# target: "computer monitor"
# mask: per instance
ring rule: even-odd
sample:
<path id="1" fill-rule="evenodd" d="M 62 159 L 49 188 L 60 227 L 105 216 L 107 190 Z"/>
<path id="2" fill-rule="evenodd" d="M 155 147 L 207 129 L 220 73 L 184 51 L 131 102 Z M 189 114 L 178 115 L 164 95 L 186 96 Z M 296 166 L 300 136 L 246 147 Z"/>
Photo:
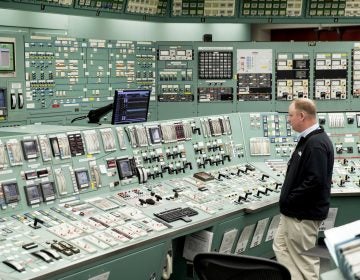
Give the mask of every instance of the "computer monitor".
<path id="1" fill-rule="evenodd" d="M 15 71 L 15 60 L 14 43 L 10 42 L 0 42 L 0 72 L 11 72 Z"/>
<path id="2" fill-rule="evenodd" d="M 115 93 L 113 105 L 112 120 L 111 124 L 126 124 L 140 122 L 146 122 L 148 113 L 149 103 L 150 98 L 151 90 L 143 89 L 126 89 L 122 90 L 118 88 Z"/>

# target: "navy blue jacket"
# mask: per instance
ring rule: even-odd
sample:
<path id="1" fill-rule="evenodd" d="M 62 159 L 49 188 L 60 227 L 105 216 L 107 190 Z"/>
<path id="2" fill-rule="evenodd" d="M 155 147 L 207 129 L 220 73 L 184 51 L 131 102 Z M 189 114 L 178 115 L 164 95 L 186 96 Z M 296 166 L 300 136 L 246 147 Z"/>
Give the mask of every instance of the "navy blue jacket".
<path id="1" fill-rule="evenodd" d="M 322 220 L 327 217 L 329 208 L 331 183 L 334 160 L 334 152 L 332 143 L 322 127 L 312 132 L 304 138 L 301 138 L 292 155 L 288 163 L 286 175 L 281 191 L 279 204 L 281 213 L 287 216 L 300 219 L 317 220 Z"/>

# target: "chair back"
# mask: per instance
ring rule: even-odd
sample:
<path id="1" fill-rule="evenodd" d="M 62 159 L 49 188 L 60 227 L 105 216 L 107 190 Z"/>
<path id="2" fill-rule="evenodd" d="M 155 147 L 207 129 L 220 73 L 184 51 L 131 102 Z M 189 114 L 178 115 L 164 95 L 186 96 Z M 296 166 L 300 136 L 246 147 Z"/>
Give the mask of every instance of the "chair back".
<path id="1" fill-rule="evenodd" d="M 243 255 L 236 255 L 222 254 L 214 252 L 208 253 L 200 253 L 195 256 L 194 261 L 194 269 L 197 275 L 200 280 L 291 280 L 291 275 L 287 268 L 275 261 L 269 259 Z"/>

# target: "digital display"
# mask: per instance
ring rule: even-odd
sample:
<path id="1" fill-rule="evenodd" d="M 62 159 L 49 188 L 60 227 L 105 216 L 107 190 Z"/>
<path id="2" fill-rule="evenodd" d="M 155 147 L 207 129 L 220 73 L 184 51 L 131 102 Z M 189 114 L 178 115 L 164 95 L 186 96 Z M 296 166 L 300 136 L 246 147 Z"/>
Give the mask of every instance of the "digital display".
<path id="1" fill-rule="evenodd" d="M 14 43 L 8 42 L 0 42 L 0 72 L 11 72 L 15 71 L 15 64 L 14 47 Z"/>
<path id="2" fill-rule="evenodd" d="M 185 50 L 178 50 L 177 53 L 178 56 L 185 56 L 186 54 Z"/>
<path id="3" fill-rule="evenodd" d="M 37 142 L 35 139 L 31 139 L 29 140 L 22 140 L 21 143 L 23 151 L 24 156 L 25 160 L 38 158 L 39 154 L 38 151 Z"/>
<path id="4" fill-rule="evenodd" d="M 27 171 L 29 172 L 25 172 L 25 179 L 28 180 L 37 178 L 37 172 L 35 171 Z"/>
<path id="5" fill-rule="evenodd" d="M 116 166 L 116 161 L 114 159 L 110 159 L 106 161 L 108 169 L 109 168 L 115 168 Z"/>
<path id="6" fill-rule="evenodd" d="M 37 175 L 39 178 L 48 176 L 48 170 L 46 169 L 41 169 L 43 170 L 38 170 L 37 173 Z"/>
<path id="7" fill-rule="evenodd" d="M 112 117 L 112 124 L 126 124 L 140 122 L 146 122 L 147 120 L 148 110 L 151 91 L 149 90 L 142 90 L 115 90 L 115 94 L 114 99 Z"/>
<path id="8" fill-rule="evenodd" d="M 156 144 L 161 143 L 162 138 L 161 133 L 161 131 L 159 127 L 151 127 L 149 128 L 148 129 L 149 133 L 151 142 L 152 144 Z"/>
<path id="9" fill-rule="evenodd" d="M 18 202 L 20 199 L 19 193 L 18 186 L 16 182 L 11 182 L 13 183 L 2 183 L 3 194 L 4 194 L 6 204 L 15 203 L 13 202 Z"/>
<path id="10" fill-rule="evenodd" d="M 84 155 L 85 153 L 83 141 L 80 133 L 75 133 L 77 134 L 70 134 L 67 136 L 68 138 L 70 149 L 71 155 L 73 156 Z"/>
<path id="11" fill-rule="evenodd" d="M 134 176 L 131 168 L 130 161 L 127 159 L 121 159 L 116 161 L 119 174 L 121 180 L 127 178 Z"/>
<path id="12" fill-rule="evenodd" d="M 308 72 L 304 70 L 298 70 L 296 71 L 295 72 L 295 79 L 307 79 L 307 76 Z"/>
<path id="13" fill-rule="evenodd" d="M 90 178 L 89 180 L 89 175 L 87 170 L 82 170 L 78 171 L 75 171 L 75 175 L 77 183 L 77 186 L 80 188 L 87 188 L 89 186 Z"/>
<path id="14" fill-rule="evenodd" d="M 55 186 L 53 182 L 47 182 L 45 183 L 41 183 L 41 185 L 40 185 L 42 190 L 43 200 L 46 202 L 55 200 L 55 195 L 56 191 L 55 190 Z"/>
<path id="15" fill-rule="evenodd" d="M 180 124 L 175 124 L 175 128 L 176 136 L 177 140 L 184 140 L 185 138 L 185 133 L 184 129 L 183 124 L 179 123 Z"/>
<path id="16" fill-rule="evenodd" d="M 308 68 L 307 63 L 307 61 L 305 60 L 294 60 L 294 68 L 297 69 L 304 69 Z"/>
<path id="17" fill-rule="evenodd" d="M 233 53 L 228 51 L 220 51 L 222 52 L 214 51 L 199 51 L 198 65 L 199 69 L 198 71 L 199 79 L 232 79 L 232 73 L 233 69 L 232 65 L 233 61 Z"/>
<path id="18" fill-rule="evenodd" d="M 25 186 L 24 188 L 27 200 L 27 202 L 29 206 L 40 203 L 41 201 L 41 191 L 39 185 L 28 185 L 30 186 Z"/>

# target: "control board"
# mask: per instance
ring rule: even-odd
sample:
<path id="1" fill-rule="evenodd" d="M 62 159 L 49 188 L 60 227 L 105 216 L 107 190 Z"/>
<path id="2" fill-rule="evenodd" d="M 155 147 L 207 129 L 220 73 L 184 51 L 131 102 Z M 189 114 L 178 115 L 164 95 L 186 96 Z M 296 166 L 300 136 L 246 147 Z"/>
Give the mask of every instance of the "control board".
<path id="1" fill-rule="evenodd" d="M 350 111 L 356 111 L 359 105 L 358 42 L 332 42 L 311 44 L 296 42 L 283 43 L 245 42 L 151 42 L 77 38 L 61 36 L 18 35 L 0 37 L 0 41 L 7 66 L 0 69 L 0 127 L 39 123 L 86 126 L 89 111 L 104 107 L 114 102 L 114 95 L 117 90 L 136 89 L 151 91 L 148 114 L 148 121 L 188 117 L 195 117 L 232 112 L 256 112 L 268 111 L 286 112 L 290 101 L 300 97 L 306 97 L 317 101 L 319 111 L 330 111 L 341 112 L 345 107 Z M 111 113 L 100 118 L 100 123 L 108 125 L 111 121 Z"/>
<path id="2" fill-rule="evenodd" d="M 35 36 L 25 39 L 25 71 L 26 109 L 35 119 L 39 111 L 59 117 L 69 115 L 86 115 L 93 106 L 100 107 L 113 102 L 115 89 L 128 88 L 130 83 L 133 88 L 152 89 L 152 96 L 155 96 L 155 48 L 151 42 L 114 41 L 106 40 L 85 40 L 73 38 L 56 38 Z"/>
<path id="3" fill-rule="evenodd" d="M 0 275 L 9 275 L 13 279 L 51 279 L 103 257 L 121 255 L 132 249 L 151 244 L 155 240 L 172 238 L 189 229 L 216 221 L 224 216 L 250 213 L 276 205 L 289 158 L 297 142 L 297 137 L 287 122 L 287 115 L 278 113 L 238 113 L 124 125 L 91 127 L 36 125 L 0 129 L 0 186 L 1 230 Z M 334 144 L 336 161 L 334 169 L 332 196 L 360 196 L 359 177 L 360 140 L 357 131 L 360 124 L 360 113 L 349 112 L 345 113 L 320 113 L 318 117 Z M 158 261 L 159 270 L 164 262 Z"/>
<path id="4" fill-rule="evenodd" d="M 0 7 L 32 11 L 41 11 L 80 15 L 96 17 L 111 18 L 120 18 L 140 20 L 165 21 L 173 20 L 179 22 L 223 22 L 223 21 L 235 23 L 242 22 L 259 23 L 296 23 L 311 22 L 319 24 L 324 23 L 336 23 L 357 22 L 354 18 L 359 15 L 358 9 L 358 2 L 355 0 L 330 0 L 326 1 L 320 0 L 244 0 L 240 1 L 230 0 L 144 0 L 140 1 L 130 0 L 105 0 L 91 1 L 81 0 L 77 1 L 73 0 L 58 0 L 54 1 L 42 0 L 5 0 Z"/>

